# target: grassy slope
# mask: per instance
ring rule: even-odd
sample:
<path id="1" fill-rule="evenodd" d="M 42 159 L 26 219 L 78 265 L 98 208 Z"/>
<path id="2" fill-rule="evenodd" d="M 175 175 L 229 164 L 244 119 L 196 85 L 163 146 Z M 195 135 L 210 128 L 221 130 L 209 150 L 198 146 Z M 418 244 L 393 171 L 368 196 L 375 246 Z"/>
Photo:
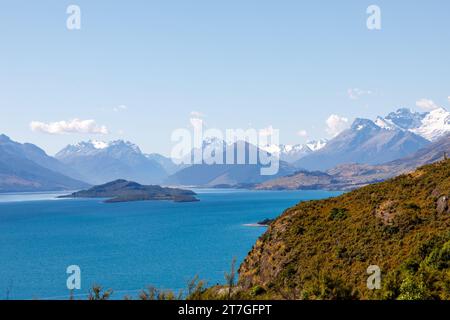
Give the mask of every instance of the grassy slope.
<path id="1" fill-rule="evenodd" d="M 401 176 L 385 182 L 368 186 L 332 199 L 304 202 L 284 212 L 258 241 L 240 268 L 239 284 L 243 289 L 239 297 L 303 299 L 450 299 L 450 210 L 438 214 L 437 205 L 438 199 L 450 195 L 450 160 L 422 167 L 410 174 Z M 378 265 L 382 271 L 382 290 L 367 290 L 367 268 L 371 265 Z"/>

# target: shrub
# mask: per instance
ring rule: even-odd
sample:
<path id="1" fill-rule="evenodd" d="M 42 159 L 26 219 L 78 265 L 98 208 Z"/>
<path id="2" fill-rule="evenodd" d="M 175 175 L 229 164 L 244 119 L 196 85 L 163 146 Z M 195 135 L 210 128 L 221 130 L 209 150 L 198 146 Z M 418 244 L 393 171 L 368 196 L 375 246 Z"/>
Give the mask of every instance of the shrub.
<path id="1" fill-rule="evenodd" d="M 346 219 L 348 214 L 348 210 L 344 208 L 333 208 L 330 213 L 329 218 L 332 220 L 342 220 Z"/>
<path id="2" fill-rule="evenodd" d="M 251 295 L 254 297 L 264 294 L 266 291 L 265 289 L 258 285 L 254 286 L 251 290 Z"/>
<path id="3" fill-rule="evenodd" d="M 397 300 L 425 300 L 429 298 L 426 286 L 421 278 L 413 275 L 408 275 L 403 281 L 400 287 L 400 294 Z"/>

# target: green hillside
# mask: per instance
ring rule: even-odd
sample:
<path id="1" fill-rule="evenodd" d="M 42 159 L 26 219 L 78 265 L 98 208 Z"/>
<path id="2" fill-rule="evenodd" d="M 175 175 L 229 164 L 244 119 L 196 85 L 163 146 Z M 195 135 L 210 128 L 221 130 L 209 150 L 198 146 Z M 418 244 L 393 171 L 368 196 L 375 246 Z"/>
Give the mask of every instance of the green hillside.
<path id="1" fill-rule="evenodd" d="M 270 226 L 268 230 L 257 242 L 239 269 L 239 284 L 236 298 L 322 299 L 450 299 L 450 207 L 449 203 L 450 189 L 450 160 L 422 167 L 410 174 L 400 176 L 391 180 L 365 187 L 332 199 L 304 202 L 287 210 Z M 381 270 L 381 290 L 370 290 L 367 286 L 367 267 L 377 265 Z"/>

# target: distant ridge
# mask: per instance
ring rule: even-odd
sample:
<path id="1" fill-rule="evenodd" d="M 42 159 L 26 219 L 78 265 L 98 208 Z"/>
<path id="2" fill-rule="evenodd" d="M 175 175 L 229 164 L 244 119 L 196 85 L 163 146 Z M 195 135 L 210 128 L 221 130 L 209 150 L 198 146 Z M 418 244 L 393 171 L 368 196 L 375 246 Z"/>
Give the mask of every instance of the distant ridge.
<path id="1" fill-rule="evenodd" d="M 310 170 L 327 170 L 342 164 L 353 163 L 360 163 L 370 165 L 377 165 L 408 156 L 429 144 L 438 140 L 450 133 L 450 112 L 443 108 L 437 108 L 429 112 L 421 113 L 405 108 L 401 108 L 396 111 L 390 113 L 385 117 L 377 117 L 375 121 L 359 118 L 354 121 L 351 127 L 329 141 L 323 148 L 301 158 L 293 164 L 299 168 Z"/>
<path id="2" fill-rule="evenodd" d="M 217 156 L 226 160 L 226 154 L 239 146 L 242 150 L 246 150 L 247 154 L 244 164 L 210 164 L 205 163 L 192 165 L 175 173 L 165 180 L 165 184 L 170 185 L 200 186 L 207 187 L 214 187 L 218 186 L 225 187 L 232 187 L 238 185 L 250 185 L 262 182 L 278 176 L 283 176 L 295 172 L 295 168 L 284 161 L 279 161 L 279 172 L 273 176 L 261 174 L 261 168 L 266 167 L 257 160 L 255 164 L 249 162 L 248 153 L 258 154 L 261 152 L 266 152 L 253 145 L 243 141 L 239 141 L 230 145 L 224 145 L 222 153 Z M 273 160 L 278 162 L 278 159 Z"/>
<path id="3" fill-rule="evenodd" d="M 375 122 L 365 119 L 356 119 L 350 128 L 344 131 L 328 142 L 326 146 L 320 150 L 309 155 L 297 161 L 294 165 L 309 170 L 327 170 L 341 164 L 350 163 L 361 163 L 373 165 L 388 162 L 411 154 L 431 143 L 428 140 L 414 133 L 405 130 L 381 128 Z"/>
<path id="4" fill-rule="evenodd" d="M 43 150 L 32 144 L 21 144 L 14 141 L 5 135 L 0 135 L 0 192 L 24 192 L 47 191 L 72 190 L 87 187 L 87 183 L 74 179 L 62 173 L 64 172 L 77 177 L 77 174 L 55 159 L 47 155 Z"/>
<path id="5" fill-rule="evenodd" d="M 55 155 L 57 159 L 69 167 L 81 174 L 84 180 L 92 184 L 99 184 L 118 179 L 124 179 L 131 180 L 146 184 L 159 184 L 167 177 L 167 173 L 164 169 L 162 165 L 150 157 L 146 157 L 137 145 L 130 142 L 121 140 L 113 141 L 108 143 L 100 141 L 91 140 L 86 142 L 81 142 L 75 145 L 69 145 Z"/>
<path id="6" fill-rule="evenodd" d="M 417 167 L 439 161 L 443 159 L 445 153 L 450 154 L 450 134 L 447 135 L 419 150 L 413 154 L 396 160 L 379 165 L 358 164 L 352 163 L 339 165 L 325 172 L 313 172 L 302 170 L 291 175 L 270 180 L 257 185 L 255 188 L 264 190 L 301 189 L 317 189 L 340 190 L 347 190 L 386 180 L 395 176 L 415 170 Z"/>

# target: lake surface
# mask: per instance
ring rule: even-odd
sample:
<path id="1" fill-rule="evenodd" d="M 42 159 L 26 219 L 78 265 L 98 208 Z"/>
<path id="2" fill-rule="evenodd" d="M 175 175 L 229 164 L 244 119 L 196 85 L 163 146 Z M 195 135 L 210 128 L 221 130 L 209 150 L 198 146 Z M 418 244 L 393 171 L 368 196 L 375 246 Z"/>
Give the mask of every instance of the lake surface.
<path id="1" fill-rule="evenodd" d="M 70 265 L 78 265 L 81 269 L 82 289 L 75 292 L 75 298 L 85 298 L 90 287 L 95 283 L 114 290 L 113 298 L 121 299 L 126 295 L 137 296 L 138 292 L 149 285 L 174 290 L 184 289 L 188 281 L 197 275 L 211 285 L 223 283 L 224 273 L 229 270 L 232 259 L 236 257 L 239 265 L 266 228 L 244 226 L 264 219 L 277 217 L 287 208 L 305 200 L 325 198 L 341 194 L 337 192 L 315 191 L 261 191 L 204 189 L 196 191 L 201 202 L 179 203 L 156 201 L 104 204 L 100 200 L 68 199 L 55 200 L 55 194 L 14 194 L 0 195 L 0 299 L 67 299 L 69 294 L 66 284 L 67 277 L 66 268 Z"/>

